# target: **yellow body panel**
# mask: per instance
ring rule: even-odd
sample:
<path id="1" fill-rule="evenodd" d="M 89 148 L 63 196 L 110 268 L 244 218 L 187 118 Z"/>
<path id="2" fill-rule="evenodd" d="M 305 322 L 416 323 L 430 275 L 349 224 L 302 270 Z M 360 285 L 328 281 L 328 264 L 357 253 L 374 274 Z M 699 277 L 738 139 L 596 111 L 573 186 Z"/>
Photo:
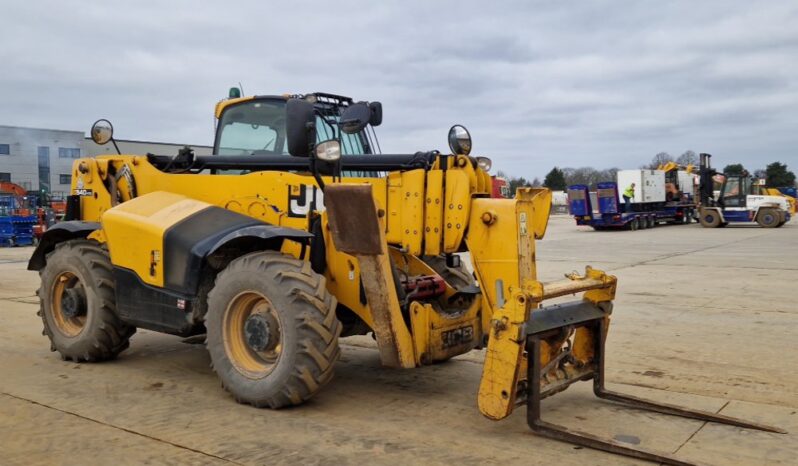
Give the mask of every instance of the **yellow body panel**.
<path id="1" fill-rule="evenodd" d="M 209 207 L 211 205 L 177 194 L 161 191 L 147 194 L 109 209 L 102 216 L 102 230 L 107 241 L 113 265 L 135 271 L 145 283 L 156 286 L 163 286 L 164 281 L 163 270 L 163 239 L 165 231 L 176 223 L 191 215 Z"/>
<path id="2" fill-rule="evenodd" d="M 410 254 L 417 255 L 422 255 L 422 242 L 424 238 L 424 191 L 426 174 L 424 170 L 419 170 L 406 171 L 402 173 L 402 186 L 401 195 L 403 199 L 401 206 L 401 223 L 400 230 L 402 234 L 402 243 L 404 247 Z"/>
<path id="3" fill-rule="evenodd" d="M 439 170 L 435 170 L 427 172 L 425 203 L 424 238 L 424 254 L 432 256 L 440 255 L 441 251 L 443 232 L 443 172 Z"/>
<path id="4" fill-rule="evenodd" d="M 444 241 L 443 252 L 450 253 L 457 252 L 462 242 L 466 230 L 469 213 L 471 206 L 471 186 L 469 182 L 468 174 L 462 171 L 449 169 L 445 174 L 444 228 Z"/>

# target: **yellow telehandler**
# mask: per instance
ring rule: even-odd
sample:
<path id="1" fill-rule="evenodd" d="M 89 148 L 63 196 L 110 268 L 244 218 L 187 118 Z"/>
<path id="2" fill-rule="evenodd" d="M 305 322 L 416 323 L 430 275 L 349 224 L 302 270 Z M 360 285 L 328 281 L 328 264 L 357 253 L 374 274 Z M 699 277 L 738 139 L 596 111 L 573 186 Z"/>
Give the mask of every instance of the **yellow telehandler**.
<path id="1" fill-rule="evenodd" d="M 259 407 L 278 408 L 303 403 L 330 381 L 339 353 L 339 337 L 373 332 L 383 366 L 407 369 L 439 362 L 478 348 L 487 348 L 478 396 L 478 408 L 488 419 L 501 420 L 526 403 L 529 426 L 539 435 L 665 464 L 689 463 L 541 421 L 540 401 L 578 381 L 592 380 L 596 396 L 641 408 L 702 420 L 776 432 L 781 430 L 715 414 L 660 404 L 608 391 L 604 386 L 605 345 L 617 278 L 587 266 L 584 275 L 571 274 L 559 282 L 543 283 L 536 278 L 535 241 L 545 234 L 551 201 L 547 189 L 520 188 L 513 199 L 491 199 L 490 159 L 471 156 L 471 135 L 457 124 L 449 132 L 450 153 L 381 154 L 374 130 L 382 121 L 382 105 L 324 93 L 242 97 L 236 95 L 217 103 L 214 155 L 198 156 L 186 148 L 177 155 L 113 155 L 75 160 L 65 220 L 46 231 L 28 266 L 41 274 L 40 313 L 52 349 L 73 362 L 110 360 L 124 350 L 137 327 L 188 337 L 204 334 L 214 370 L 236 401 Z M 98 120 L 90 133 L 97 144 L 114 143 L 111 122 Z M 582 294 L 572 302 L 541 306 L 546 299 Z M 471 260 L 473 275 L 464 268 L 463 260 Z"/>

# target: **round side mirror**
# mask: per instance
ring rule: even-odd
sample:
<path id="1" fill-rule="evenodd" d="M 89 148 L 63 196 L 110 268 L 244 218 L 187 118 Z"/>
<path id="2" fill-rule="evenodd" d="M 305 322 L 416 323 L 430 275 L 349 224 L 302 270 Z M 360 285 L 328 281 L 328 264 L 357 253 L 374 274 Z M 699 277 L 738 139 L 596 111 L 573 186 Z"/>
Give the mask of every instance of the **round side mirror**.
<path id="1" fill-rule="evenodd" d="M 472 142 L 470 134 L 464 126 L 460 125 L 455 125 L 451 127 L 448 136 L 448 140 L 450 148 L 453 154 L 458 155 L 469 155 L 472 148 Z"/>
<path id="2" fill-rule="evenodd" d="M 92 126 L 90 131 L 91 137 L 94 142 L 99 145 L 103 145 L 107 143 L 113 139 L 113 126 L 110 121 L 104 119 L 100 119 L 95 122 Z"/>
<path id="3" fill-rule="evenodd" d="M 343 132 L 349 134 L 355 134 L 363 130 L 368 125 L 370 120 L 372 117 L 372 111 L 366 102 L 359 102 L 349 105 L 342 113 L 340 119 L 340 127 Z"/>

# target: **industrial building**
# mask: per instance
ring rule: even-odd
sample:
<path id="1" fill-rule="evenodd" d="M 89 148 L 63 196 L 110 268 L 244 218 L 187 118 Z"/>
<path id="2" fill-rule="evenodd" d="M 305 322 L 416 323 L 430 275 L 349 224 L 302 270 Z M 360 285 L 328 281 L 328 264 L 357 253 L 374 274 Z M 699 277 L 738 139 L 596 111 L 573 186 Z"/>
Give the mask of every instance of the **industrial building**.
<path id="1" fill-rule="evenodd" d="M 71 171 L 73 160 L 81 157 L 102 155 L 116 153 L 112 143 L 101 146 L 97 145 L 81 131 L 18 127 L 0 125 L 0 181 L 7 181 L 15 183 L 30 191 L 43 191 L 57 198 L 63 196 L 69 191 L 71 180 Z M 139 154 L 152 153 L 162 155 L 174 155 L 187 144 L 181 144 L 132 140 L 116 140 L 121 153 Z M 198 155 L 207 155 L 212 153 L 212 146 L 190 145 Z"/>

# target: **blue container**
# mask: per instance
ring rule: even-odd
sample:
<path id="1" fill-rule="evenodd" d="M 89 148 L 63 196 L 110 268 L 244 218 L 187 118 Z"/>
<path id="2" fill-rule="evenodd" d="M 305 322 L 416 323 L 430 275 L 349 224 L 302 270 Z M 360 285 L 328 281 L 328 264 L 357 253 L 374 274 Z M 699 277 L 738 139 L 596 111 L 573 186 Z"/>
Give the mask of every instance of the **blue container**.
<path id="1" fill-rule="evenodd" d="M 619 207 L 619 200 L 617 183 L 613 182 L 603 182 L 597 184 L 597 199 L 599 211 L 602 214 L 615 214 L 620 212 Z"/>
<path id="2" fill-rule="evenodd" d="M 590 194 L 589 196 L 588 186 L 584 185 L 573 185 L 568 188 L 568 195 L 569 211 L 571 215 L 581 217 L 592 215 L 592 206 L 590 202 Z"/>

